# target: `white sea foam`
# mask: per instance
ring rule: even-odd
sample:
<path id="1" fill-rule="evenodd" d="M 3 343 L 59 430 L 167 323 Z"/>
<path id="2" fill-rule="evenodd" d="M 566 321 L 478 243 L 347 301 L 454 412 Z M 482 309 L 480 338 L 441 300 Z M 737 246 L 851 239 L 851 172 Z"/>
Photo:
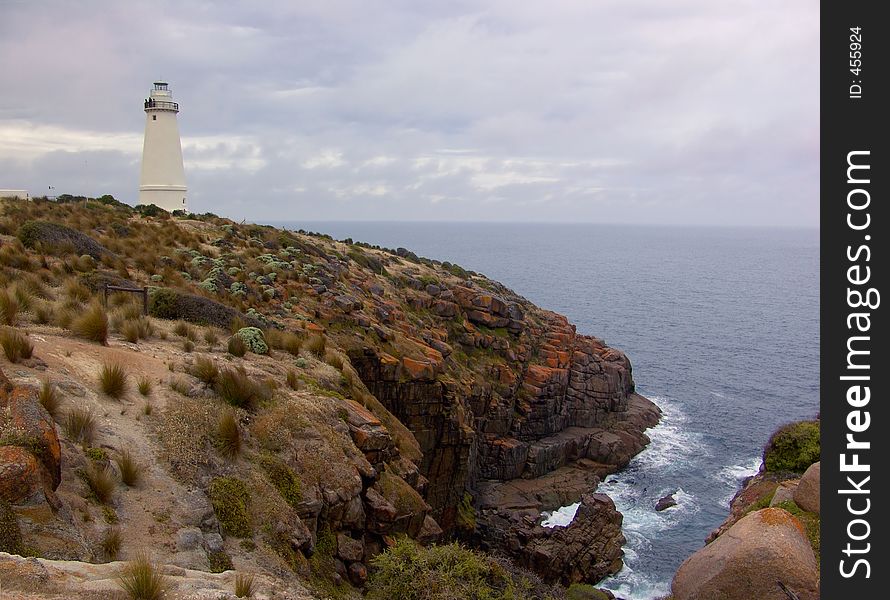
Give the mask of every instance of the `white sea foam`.
<path id="1" fill-rule="evenodd" d="M 740 464 L 732 465 L 725 467 L 716 473 L 714 476 L 726 489 L 725 493 L 716 499 L 721 507 L 727 507 L 739 489 L 741 483 L 748 477 L 755 475 L 759 470 L 762 460 L 759 456 Z"/>
<path id="2" fill-rule="evenodd" d="M 570 524 L 574 518 L 581 502 L 565 506 L 551 512 L 546 511 L 541 514 L 545 517 L 541 524 L 544 527 L 566 526 Z"/>

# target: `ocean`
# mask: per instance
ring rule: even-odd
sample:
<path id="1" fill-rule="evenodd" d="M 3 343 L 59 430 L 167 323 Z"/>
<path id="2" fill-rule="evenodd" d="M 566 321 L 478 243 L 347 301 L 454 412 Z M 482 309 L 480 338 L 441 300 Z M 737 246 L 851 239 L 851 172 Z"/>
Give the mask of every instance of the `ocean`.
<path id="1" fill-rule="evenodd" d="M 819 235 L 816 229 L 645 226 L 573 224 L 360 222 L 281 222 L 274 225 L 320 232 L 388 247 L 405 247 L 424 257 L 447 260 L 501 282 L 538 305 L 566 315 L 581 333 L 595 335 L 630 356 L 638 391 L 656 402 L 665 413 L 660 425 L 649 431 L 652 442 L 624 471 L 608 478 L 599 489 L 612 497 L 624 515 L 625 570 L 601 584 L 629 600 L 650 600 L 668 593 L 671 578 L 682 560 L 704 545 L 704 538 L 728 515 L 728 504 L 743 478 L 757 471 L 763 446 L 772 431 L 787 421 L 814 417 L 819 409 Z M 674 491 L 679 505 L 660 513 L 653 511 L 657 499 Z M 567 506 L 550 517 L 555 524 L 569 521 L 574 510 Z"/>

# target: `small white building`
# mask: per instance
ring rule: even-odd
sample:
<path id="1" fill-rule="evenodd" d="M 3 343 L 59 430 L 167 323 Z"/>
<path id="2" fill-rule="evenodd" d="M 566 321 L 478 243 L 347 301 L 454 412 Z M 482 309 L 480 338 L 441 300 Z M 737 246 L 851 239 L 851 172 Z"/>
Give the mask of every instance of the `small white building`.
<path id="1" fill-rule="evenodd" d="M 13 189 L 0 189 L 0 198 L 9 198 L 27 200 L 31 199 L 29 192 L 27 190 Z"/>
<path id="2" fill-rule="evenodd" d="M 147 205 L 153 204 L 170 212 L 177 210 L 188 211 L 186 196 L 187 191 L 177 119 L 179 104 L 173 101 L 173 96 L 166 82 L 155 82 L 148 98 L 144 100 L 144 110 L 146 117 L 139 195 L 139 204 Z"/>

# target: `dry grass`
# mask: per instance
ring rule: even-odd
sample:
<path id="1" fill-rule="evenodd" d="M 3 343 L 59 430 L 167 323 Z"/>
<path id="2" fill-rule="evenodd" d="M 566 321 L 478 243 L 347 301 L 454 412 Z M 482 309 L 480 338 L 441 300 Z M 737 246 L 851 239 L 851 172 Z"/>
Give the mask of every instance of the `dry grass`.
<path id="1" fill-rule="evenodd" d="M 106 345 L 109 328 L 108 317 L 103 307 L 99 304 L 93 304 L 87 311 L 80 316 L 75 318 L 71 323 L 71 330 L 79 337 Z"/>
<path id="2" fill-rule="evenodd" d="M 41 404 L 47 411 L 54 420 L 58 416 L 62 400 L 57 388 L 47 378 L 42 381 L 38 397 Z"/>
<path id="3" fill-rule="evenodd" d="M 326 346 L 326 338 L 322 335 L 314 334 L 307 339 L 304 346 L 308 351 L 321 360 L 325 356 Z"/>
<path id="4" fill-rule="evenodd" d="M 241 453 L 241 432 L 236 414 L 234 410 L 226 410 L 221 415 L 217 424 L 215 440 L 215 444 L 221 455 L 230 460 L 234 460 Z"/>
<path id="5" fill-rule="evenodd" d="M 6 289 L 0 289 L 0 324 L 11 326 L 15 326 L 17 319 L 17 315 L 20 308 L 18 300 L 14 296 L 9 294 Z"/>
<path id="6" fill-rule="evenodd" d="M 54 322 L 56 319 L 56 314 L 53 305 L 45 301 L 40 301 L 35 303 L 33 310 L 34 322 L 38 324 L 48 324 Z"/>
<path id="7" fill-rule="evenodd" d="M 109 527 L 103 534 L 101 542 L 101 548 L 106 560 L 111 561 L 117 560 L 122 542 L 121 534 L 119 528 L 115 527 Z"/>
<path id="8" fill-rule="evenodd" d="M 123 322 L 120 328 L 120 332 L 127 341 L 131 343 L 135 343 L 142 339 L 149 339 L 153 333 L 153 327 L 149 319 L 143 316 L 138 316 L 134 318 L 129 318 Z"/>
<path id="9" fill-rule="evenodd" d="M 127 594 L 131 600 L 160 600 L 164 597 L 167 586 L 166 580 L 161 573 L 159 566 L 153 563 L 146 554 L 140 554 L 123 568 L 118 575 L 118 582 L 120 586 Z"/>
<path id="10" fill-rule="evenodd" d="M 139 482 L 141 478 L 143 468 L 141 464 L 137 462 L 129 451 L 125 449 L 116 460 L 121 476 L 122 482 L 129 487 L 135 487 Z"/>
<path id="11" fill-rule="evenodd" d="M 177 377 L 172 377 L 169 383 L 171 389 L 180 394 L 184 396 L 188 396 L 190 389 L 189 383 L 183 377 L 175 376 Z"/>
<path id="12" fill-rule="evenodd" d="M 92 445 L 95 438 L 96 430 L 98 425 L 95 416 L 89 408 L 85 407 L 77 407 L 69 409 L 66 413 L 62 426 L 66 434 L 71 441 L 79 442 L 85 445 Z"/>
<path id="13" fill-rule="evenodd" d="M 216 381 L 215 390 L 222 399 L 233 406 L 244 408 L 250 407 L 256 403 L 258 399 L 259 392 L 257 384 L 244 373 L 235 369 L 223 369 L 219 374 Z"/>
<path id="14" fill-rule="evenodd" d="M 212 387 L 216 382 L 219 375 L 219 370 L 215 362 L 211 359 L 205 356 L 201 356 L 196 359 L 189 372 L 195 377 L 207 385 Z"/>
<path id="15" fill-rule="evenodd" d="M 195 345 L 193 341 L 189 339 L 184 339 L 182 343 L 182 347 L 183 351 L 187 353 L 191 353 L 194 349 Z"/>
<path id="16" fill-rule="evenodd" d="M 32 357 L 33 353 L 33 346 L 26 336 L 13 329 L 5 328 L 0 334 L 0 346 L 1 344 L 6 358 L 12 363 L 16 363 L 23 359 L 28 359 Z"/>
<path id="17" fill-rule="evenodd" d="M 91 461 L 86 468 L 82 470 L 81 476 L 94 498 L 98 501 L 104 504 L 108 504 L 111 500 L 116 487 L 116 484 L 112 470 L 107 466 L 99 466 Z"/>
<path id="18" fill-rule="evenodd" d="M 255 592 L 255 579 L 253 574 L 247 574 L 237 573 L 235 577 L 234 586 L 234 592 L 237 598 L 252 598 Z"/>
<path id="19" fill-rule="evenodd" d="M 247 349 L 246 344 L 240 336 L 235 335 L 228 340 L 227 349 L 228 353 L 239 358 L 245 356 Z"/>
<path id="20" fill-rule="evenodd" d="M 219 342 L 219 337 L 215 330 L 211 328 L 207 328 L 204 332 L 204 340 L 212 350 Z"/>
<path id="21" fill-rule="evenodd" d="M 151 394 L 153 387 L 152 380 L 148 377 L 143 375 L 139 379 L 137 384 L 137 388 L 139 392 L 142 396 L 147 396 Z"/>
<path id="22" fill-rule="evenodd" d="M 286 374 L 286 382 L 289 387 L 294 390 L 299 390 L 299 379 L 297 373 L 293 369 L 289 369 Z"/>
<path id="23" fill-rule="evenodd" d="M 123 366 L 119 364 L 114 364 L 104 363 L 99 375 L 100 390 L 108 396 L 119 400 L 127 392 L 128 386 L 128 377 Z"/>
<path id="24" fill-rule="evenodd" d="M 85 303 L 89 301 L 92 296 L 90 289 L 75 279 L 69 279 L 64 286 L 63 289 L 65 296 L 71 300 L 80 303 Z"/>

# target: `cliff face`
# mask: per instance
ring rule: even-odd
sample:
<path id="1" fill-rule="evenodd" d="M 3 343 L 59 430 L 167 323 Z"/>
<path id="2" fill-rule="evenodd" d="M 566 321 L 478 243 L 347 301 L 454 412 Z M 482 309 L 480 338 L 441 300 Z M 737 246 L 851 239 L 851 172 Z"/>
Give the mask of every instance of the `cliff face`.
<path id="1" fill-rule="evenodd" d="M 346 585 L 364 585 L 369 562 L 401 532 L 425 544 L 449 535 L 506 554 L 551 582 L 595 581 L 621 567 L 621 516 L 608 498 L 594 493 L 602 477 L 626 464 L 648 441 L 643 431 L 658 422 L 659 409 L 635 392 L 629 359 L 597 338 L 579 335 L 565 317 L 540 308 L 485 276 L 399 250 L 381 249 L 316 235 L 234 223 L 212 216 L 178 220 L 90 202 L 61 204 L 6 202 L 0 226 L 0 281 L 11 291 L 0 299 L 3 320 L 31 341 L 34 358 L 16 362 L 9 375 L 31 398 L 43 378 L 59 390 L 63 409 L 54 416 L 60 424 L 72 408 L 84 408 L 103 419 L 89 442 L 58 426 L 62 454 L 51 469 L 29 470 L 28 452 L 4 437 L 0 452 L 21 454 L 16 473 L 33 481 L 41 522 L 25 500 L 4 493 L 18 515 L 24 541 L 49 558 L 99 559 L 107 554 L 100 546 L 111 522 L 119 517 L 124 538 L 167 548 L 182 568 L 212 569 L 223 556 L 243 565 L 265 565 Z M 117 492 L 104 506 L 83 489 L 89 472 L 111 470 L 127 447 L 137 453 L 147 471 L 144 486 Z M 97 373 L 109 362 L 125 365 L 131 381 L 152 381 L 150 396 L 113 401 L 97 389 Z M 151 286 L 151 317 L 140 316 L 141 305 L 119 297 L 96 309 L 103 282 L 128 287 Z M 223 517 L 232 511 L 216 494 L 222 488 L 237 496 L 241 485 L 249 489 L 250 518 L 236 528 Z M 541 512 L 580 501 L 576 522 L 565 528 L 541 528 Z M 221 424 L 227 410 L 235 416 L 239 453 L 231 457 L 220 450 Z M 105 338 L 84 337 L 80 314 L 97 312 L 105 318 Z M 230 332 L 249 326 L 234 337 L 251 341 L 246 356 L 225 342 Z M 78 251 L 72 239 L 103 248 L 98 258 Z M 165 509 L 159 489 L 179 499 Z M 137 516 L 152 506 L 154 522 Z M 230 387 L 241 380 L 247 395 Z"/>

